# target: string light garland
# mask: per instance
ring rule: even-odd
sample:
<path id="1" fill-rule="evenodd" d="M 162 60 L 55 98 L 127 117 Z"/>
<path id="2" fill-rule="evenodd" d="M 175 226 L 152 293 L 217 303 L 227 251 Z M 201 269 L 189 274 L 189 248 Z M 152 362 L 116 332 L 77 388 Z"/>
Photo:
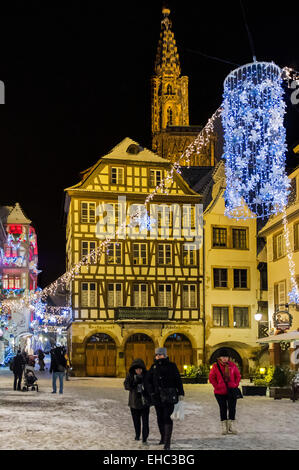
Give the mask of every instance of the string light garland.
<path id="1" fill-rule="evenodd" d="M 136 226 L 136 221 L 144 222 L 144 210 L 139 208 L 131 215 L 129 225 L 124 221 L 115 233 L 101 242 L 99 246 L 86 255 L 83 256 L 80 261 L 71 267 L 70 270 L 65 273 L 39 293 L 33 294 L 33 300 L 39 298 L 46 299 L 48 295 L 53 295 L 62 286 L 67 286 L 74 280 L 75 276 L 79 274 L 81 267 L 94 263 L 100 260 L 101 256 L 109 249 L 109 245 L 113 239 L 117 238 L 118 236 L 126 226 Z M 153 200 L 158 193 L 163 193 L 167 194 L 175 173 L 181 174 L 180 167 L 180 163 L 183 159 L 190 164 L 190 157 L 195 152 L 200 153 L 203 148 L 207 145 L 210 140 L 210 136 L 214 129 L 215 120 L 221 115 L 221 109 L 219 107 L 196 138 L 185 150 L 172 165 L 170 169 L 166 173 L 165 177 L 161 179 L 160 183 L 148 194 L 143 204 L 146 210 L 148 203 Z M 149 223 L 148 218 L 146 224 Z"/>
<path id="2" fill-rule="evenodd" d="M 288 224 L 286 211 L 286 207 L 283 207 L 282 217 L 284 232 L 284 236 L 286 251 L 288 262 L 290 276 L 291 290 L 288 294 L 289 299 L 290 303 L 299 304 L 299 292 L 298 285 L 296 279 L 295 264 L 293 258 L 293 253 L 290 241 L 289 234 Z"/>

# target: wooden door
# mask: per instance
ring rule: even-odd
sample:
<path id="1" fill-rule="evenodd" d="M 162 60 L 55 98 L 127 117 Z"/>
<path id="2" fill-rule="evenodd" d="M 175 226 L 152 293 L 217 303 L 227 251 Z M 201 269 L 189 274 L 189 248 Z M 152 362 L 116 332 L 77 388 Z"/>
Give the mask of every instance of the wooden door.
<path id="1" fill-rule="evenodd" d="M 170 341 L 165 343 L 165 347 L 167 348 L 167 353 L 170 361 L 175 362 L 177 366 L 180 373 L 184 373 L 184 365 L 192 365 L 193 362 L 192 357 L 192 347 L 190 343 L 185 341 L 179 342 Z"/>
<path id="2" fill-rule="evenodd" d="M 147 369 L 153 364 L 154 352 L 154 344 L 151 342 L 135 342 L 137 343 L 130 342 L 132 343 L 127 343 L 125 351 L 125 357 L 126 371 L 128 372 L 133 360 L 139 359 L 143 360 Z"/>
<path id="3" fill-rule="evenodd" d="M 115 344 L 111 343 L 100 343 L 91 343 L 87 344 L 86 351 L 86 372 L 88 376 L 116 376 L 116 348 Z"/>

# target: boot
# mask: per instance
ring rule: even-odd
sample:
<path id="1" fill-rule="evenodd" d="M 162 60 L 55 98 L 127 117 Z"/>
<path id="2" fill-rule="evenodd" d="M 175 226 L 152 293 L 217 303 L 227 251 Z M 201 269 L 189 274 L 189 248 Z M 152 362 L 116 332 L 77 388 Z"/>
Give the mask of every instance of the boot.
<path id="1" fill-rule="evenodd" d="M 169 450 L 170 448 L 171 439 L 173 426 L 173 423 L 169 424 L 165 424 L 165 428 L 164 447 L 165 450 Z"/>
<path id="2" fill-rule="evenodd" d="M 221 420 L 221 434 L 224 435 L 228 434 L 228 422 L 227 420 L 223 420 L 222 422 Z"/>
<path id="3" fill-rule="evenodd" d="M 238 433 L 235 426 L 235 421 L 233 420 L 228 420 L 228 433 L 233 434 L 238 434 Z"/>

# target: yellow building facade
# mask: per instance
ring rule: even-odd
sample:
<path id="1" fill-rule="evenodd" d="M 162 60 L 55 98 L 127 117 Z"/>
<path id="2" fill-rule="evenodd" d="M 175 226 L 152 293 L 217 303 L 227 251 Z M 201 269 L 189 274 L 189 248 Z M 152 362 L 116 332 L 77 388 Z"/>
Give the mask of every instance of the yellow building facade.
<path id="1" fill-rule="evenodd" d="M 288 293 L 292 290 L 291 278 L 286 247 L 286 241 L 283 226 L 282 213 L 271 217 L 265 226 L 260 231 L 258 235 L 266 240 L 267 252 L 268 280 L 268 315 L 269 329 L 272 334 L 277 332 L 274 322 L 274 315 L 276 311 L 288 311 L 292 316 L 292 324 L 286 332 L 299 331 L 299 322 L 298 305 L 289 303 Z M 289 201 L 286 211 L 290 246 L 295 266 L 295 276 L 298 284 L 299 274 L 298 269 L 299 261 L 299 170 L 298 168 L 289 175 L 291 182 L 291 192 L 289 197 Z M 290 341 L 281 345 L 273 343 L 269 344 L 270 359 L 272 364 L 276 364 L 287 365 L 292 367 L 295 365 L 290 362 L 290 356 L 296 347 L 294 341 Z"/>
<path id="2" fill-rule="evenodd" d="M 214 354 L 221 346 L 229 349 L 233 358 L 242 366 L 243 374 L 247 374 L 250 368 L 255 366 L 251 356 L 257 348 L 258 324 L 254 317 L 258 310 L 259 273 L 257 267 L 257 234 L 256 219 L 235 220 L 224 215 L 225 205 L 223 196 L 226 183 L 225 180 L 224 163 L 220 162 L 212 173 L 210 181 L 203 195 L 206 200 L 204 215 L 204 269 L 205 273 L 204 282 L 204 301 L 206 324 L 206 354 L 209 361 L 213 361 Z"/>
<path id="3" fill-rule="evenodd" d="M 202 263 L 200 259 L 202 251 L 192 245 L 192 236 L 180 233 L 181 228 L 195 225 L 196 206 L 201 203 L 201 196 L 190 188 L 179 174 L 175 174 L 173 180 L 166 183 L 165 191 L 158 190 L 154 199 L 146 207 L 150 219 L 142 217 L 132 218 L 137 205 L 143 205 L 148 194 L 155 190 L 171 167 L 170 163 L 127 138 L 83 174 L 83 179 L 76 185 L 66 189 L 67 235 L 67 262 L 69 267 L 75 264 L 83 257 L 99 249 L 106 237 L 110 240 L 101 257 L 95 256 L 90 264 L 82 267 L 72 282 L 71 290 L 73 321 L 69 331 L 69 346 L 71 350 L 73 368 L 76 375 L 103 376 L 124 376 L 133 359 L 141 356 L 149 367 L 153 363 L 154 347 L 167 346 L 170 359 L 174 359 L 182 373 L 184 364 L 200 364 L 203 359 L 203 333 L 201 295 Z M 136 224 L 123 233 L 121 227 L 132 224 L 133 218 Z M 117 238 L 113 233 L 117 226 L 119 231 Z"/>

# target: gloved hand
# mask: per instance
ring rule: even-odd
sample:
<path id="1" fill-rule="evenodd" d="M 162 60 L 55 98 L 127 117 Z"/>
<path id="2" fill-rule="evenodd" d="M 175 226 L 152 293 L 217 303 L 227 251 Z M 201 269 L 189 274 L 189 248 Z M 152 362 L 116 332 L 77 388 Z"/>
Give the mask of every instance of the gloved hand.
<path id="1" fill-rule="evenodd" d="M 184 400 L 184 396 L 183 395 L 179 395 L 178 399 L 179 397 L 179 401 L 183 401 Z"/>

